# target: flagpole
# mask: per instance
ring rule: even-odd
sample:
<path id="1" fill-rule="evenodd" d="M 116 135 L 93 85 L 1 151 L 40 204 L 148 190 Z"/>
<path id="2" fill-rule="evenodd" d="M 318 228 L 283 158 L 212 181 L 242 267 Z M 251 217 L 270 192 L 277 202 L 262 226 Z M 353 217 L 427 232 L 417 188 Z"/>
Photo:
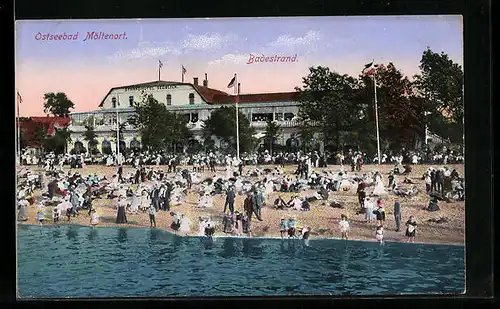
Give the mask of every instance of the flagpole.
<path id="1" fill-rule="evenodd" d="M 158 81 L 161 81 L 161 66 L 159 61 L 158 70 Z"/>
<path id="2" fill-rule="evenodd" d="M 375 105 L 375 113 L 376 125 L 377 145 L 378 160 L 377 164 L 380 165 L 381 161 L 380 143 L 379 130 L 378 116 L 377 97 L 377 89 L 376 78 L 376 74 L 373 75 L 374 81 L 374 95 L 375 101 L 374 99 Z"/>
<path id="3" fill-rule="evenodd" d="M 182 65 L 181 64 L 181 69 L 182 83 L 184 83 L 184 69 Z"/>
<path id="4" fill-rule="evenodd" d="M 17 158 L 18 162 L 18 166 L 20 166 L 22 161 L 21 160 L 21 154 L 20 135 L 20 114 L 19 109 L 20 111 L 20 104 L 19 106 L 20 101 L 19 94 L 16 90 L 17 111 L 17 127 L 16 132 L 17 136 L 17 151 L 18 153 Z"/>
<path id="5" fill-rule="evenodd" d="M 239 101 L 240 85 L 237 81 L 237 76 L 235 73 L 235 87 L 237 87 L 236 108 L 236 144 L 237 150 L 236 148 L 237 157 L 238 162 L 240 158 L 239 131 L 239 108 L 238 110 Z"/>

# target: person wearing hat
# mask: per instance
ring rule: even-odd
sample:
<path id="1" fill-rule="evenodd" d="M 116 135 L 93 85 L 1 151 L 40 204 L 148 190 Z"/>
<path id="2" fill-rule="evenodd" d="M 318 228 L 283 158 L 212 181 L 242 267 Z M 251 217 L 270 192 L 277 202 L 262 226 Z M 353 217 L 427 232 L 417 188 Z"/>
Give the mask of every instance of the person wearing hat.
<path id="1" fill-rule="evenodd" d="M 155 218 L 156 216 L 156 210 L 155 208 L 151 203 L 148 209 L 148 211 L 150 222 L 150 227 L 153 228 L 153 227 L 156 228 L 156 222 Z"/>
<path id="2" fill-rule="evenodd" d="M 127 221 L 125 209 L 126 209 L 126 201 L 124 196 L 122 195 L 119 196 L 118 205 L 118 209 L 117 214 L 116 223 L 120 224 L 122 223 L 126 223 L 129 221 Z"/>

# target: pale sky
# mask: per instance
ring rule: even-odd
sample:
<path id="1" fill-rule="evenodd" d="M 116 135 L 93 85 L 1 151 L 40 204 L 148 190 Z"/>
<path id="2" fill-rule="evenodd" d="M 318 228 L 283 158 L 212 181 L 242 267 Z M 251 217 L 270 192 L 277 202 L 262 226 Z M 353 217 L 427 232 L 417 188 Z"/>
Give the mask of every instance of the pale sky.
<path id="1" fill-rule="evenodd" d="M 446 52 L 453 61 L 463 65 L 463 31 L 462 16 L 416 16 L 338 17 L 190 19 L 26 21 L 16 21 L 16 87 L 24 100 L 20 107 L 20 116 L 43 116 L 43 95 L 47 92 L 64 92 L 75 104 L 75 111 L 94 111 L 111 87 L 158 81 L 158 60 L 162 60 L 161 80 L 181 82 L 181 64 L 186 68 L 185 82 L 192 82 L 193 77 L 199 77 L 200 85 L 207 72 L 210 87 L 228 92 L 227 85 L 236 72 L 243 93 L 290 92 L 297 86 L 301 86 L 302 78 L 308 74 L 308 67 L 322 65 L 340 73 L 345 73 L 357 77 L 365 65 L 373 60 L 386 64 L 391 61 L 405 74 L 410 77 L 419 72 L 419 62 L 423 52 L 428 46 L 435 52 Z M 297 62 L 259 63 L 247 64 L 250 54 L 269 56 L 296 56 Z M 124 34 L 119 40 L 84 40 L 89 31 Z M 40 40 L 41 36 L 47 34 L 78 34 L 77 40 Z"/>

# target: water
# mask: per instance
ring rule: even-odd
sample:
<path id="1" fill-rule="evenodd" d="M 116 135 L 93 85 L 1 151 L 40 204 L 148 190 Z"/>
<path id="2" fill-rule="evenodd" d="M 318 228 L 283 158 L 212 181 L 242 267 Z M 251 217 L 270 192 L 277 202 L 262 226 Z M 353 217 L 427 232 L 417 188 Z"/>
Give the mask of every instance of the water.
<path id="1" fill-rule="evenodd" d="M 42 227 L 21 224 L 18 228 L 18 297 L 146 297 L 319 295 L 367 295 L 447 293 L 463 293 L 465 283 L 463 246 L 396 243 L 387 242 L 384 246 L 371 242 L 311 239 L 309 248 L 301 240 L 216 238 L 212 242 L 204 238 L 181 238 L 161 230 L 136 228 L 94 228 L 78 226 Z"/>

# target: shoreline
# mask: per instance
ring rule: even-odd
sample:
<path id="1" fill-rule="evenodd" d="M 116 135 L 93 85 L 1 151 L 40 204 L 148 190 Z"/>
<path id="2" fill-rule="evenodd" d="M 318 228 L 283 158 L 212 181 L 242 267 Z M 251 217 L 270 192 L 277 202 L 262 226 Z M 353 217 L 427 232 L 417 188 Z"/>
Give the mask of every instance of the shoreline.
<path id="1" fill-rule="evenodd" d="M 208 237 L 193 234 L 181 235 L 169 230 L 156 227 L 148 227 L 129 224 L 99 225 L 99 224 L 95 226 L 76 223 L 61 222 L 57 224 L 51 223 L 45 223 L 41 226 L 36 223 L 27 223 L 19 220 L 16 225 L 23 225 L 35 227 L 37 226 L 41 228 L 49 227 L 53 228 L 63 226 L 71 226 L 91 228 L 125 228 L 134 229 L 153 230 L 157 230 L 182 238 L 206 238 Z M 303 241 L 303 238 L 292 238 L 268 235 L 269 236 L 251 236 L 243 235 L 239 236 L 235 235 L 219 234 L 215 234 L 211 239 L 224 239 L 228 238 L 241 239 L 270 240 L 294 240 Z M 443 243 L 415 241 L 416 242 L 399 241 L 391 239 L 385 239 L 383 243 L 399 243 L 423 245 L 434 245 L 457 246 L 465 248 L 465 244 L 455 243 Z M 354 242 L 377 243 L 377 239 L 366 239 L 351 238 L 344 240 L 347 241 Z M 344 239 L 337 237 L 310 237 L 308 241 L 317 240 L 332 240 L 343 241 Z"/>

